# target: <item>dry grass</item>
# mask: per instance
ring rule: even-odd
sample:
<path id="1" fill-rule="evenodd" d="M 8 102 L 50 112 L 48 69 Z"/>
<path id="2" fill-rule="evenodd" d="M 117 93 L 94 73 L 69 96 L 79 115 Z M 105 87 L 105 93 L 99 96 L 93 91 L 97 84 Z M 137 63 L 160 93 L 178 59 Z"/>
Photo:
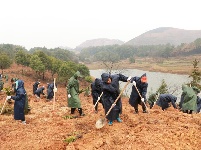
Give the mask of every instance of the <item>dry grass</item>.
<path id="1" fill-rule="evenodd" d="M 201 55 L 195 55 L 197 56 L 183 57 L 174 57 L 166 59 L 162 58 L 135 58 L 135 63 L 130 63 L 128 59 L 117 63 L 115 65 L 122 69 L 137 69 L 149 71 L 160 72 L 174 73 L 181 74 L 190 74 L 193 68 L 193 66 L 192 64 L 195 59 L 199 60 L 197 61 L 201 60 Z M 100 69 L 104 69 L 107 67 L 101 62 L 96 62 L 89 64 L 84 64 L 91 70 Z M 201 63 L 200 64 L 199 62 L 198 67 L 201 68 Z"/>

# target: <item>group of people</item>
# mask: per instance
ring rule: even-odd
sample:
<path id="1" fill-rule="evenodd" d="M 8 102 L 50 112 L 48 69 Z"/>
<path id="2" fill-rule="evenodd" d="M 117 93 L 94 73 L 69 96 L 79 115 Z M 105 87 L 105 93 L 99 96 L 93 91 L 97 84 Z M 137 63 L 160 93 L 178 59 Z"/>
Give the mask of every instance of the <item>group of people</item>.
<path id="1" fill-rule="evenodd" d="M 177 99 L 177 97 L 172 94 L 153 94 L 149 96 L 148 102 L 150 106 L 150 110 L 154 105 L 158 105 L 159 106 L 164 110 L 171 106 L 171 104 L 174 108 L 179 110 L 185 113 L 191 114 L 194 112 L 195 112 L 199 113 L 201 109 L 201 98 L 197 95 L 201 92 L 200 91 L 197 87 L 193 87 L 185 85 L 182 85 L 182 91 L 181 98 L 179 104 L 176 103 Z"/>
<path id="2" fill-rule="evenodd" d="M 33 84 L 33 94 L 37 97 L 35 98 L 39 99 L 41 95 L 45 95 L 44 91 L 45 89 L 45 87 L 43 86 L 38 86 L 40 85 L 40 81 L 39 80 L 37 81 Z M 54 89 L 58 89 L 57 88 L 57 87 L 55 84 L 56 87 L 54 88 L 54 83 L 47 83 L 47 96 L 46 97 L 47 101 L 53 100 L 52 99 L 54 96 Z M 36 101 L 38 101 L 37 99 Z"/>
<path id="3" fill-rule="evenodd" d="M 119 82 L 120 81 L 125 82 L 129 82 L 133 84 L 132 89 L 132 91 L 129 99 L 129 103 L 134 109 L 134 113 L 139 113 L 138 107 L 139 103 L 142 107 L 143 113 L 148 113 L 147 108 L 145 103 L 146 101 L 146 97 L 148 85 L 147 80 L 146 73 L 144 74 L 140 77 L 134 76 L 136 77 L 129 77 L 125 76 L 122 74 L 116 74 L 112 75 L 107 73 L 103 73 L 101 76 L 101 79 L 96 78 L 94 82 L 91 85 L 92 95 L 93 99 L 93 103 L 95 106 L 95 111 L 97 114 L 98 108 L 97 110 L 98 105 L 97 101 L 101 103 L 104 109 L 106 114 L 110 111 L 108 115 L 105 117 L 109 120 L 108 124 L 111 125 L 113 124 L 113 121 L 117 120 L 117 122 L 122 122 L 120 115 L 122 112 L 122 103 L 120 95 Z"/>
<path id="4" fill-rule="evenodd" d="M 15 120 L 19 120 L 23 123 L 21 124 L 26 124 L 25 115 L 26 112 L 30 111 L 30 106 L 28 104 L 28 100 L 27 93 L 24 86 L 24 81 L 17 78 L 11 78 L 12 90 L 15 95 L 11 96 L 9 94 L 6 98 L 7 101 L 10 101 L 11 99 L 15 101 L 14 106 L 14 118 Z M 38 81 L 36 81 L 33 85 L 33 94 L 39 99 L 41 94 L 45 95 L 43 91 L 45 89 L 44 86 L 40 87 L 39 86 L 40 82 Z M 54 83 L 49 83 L 47 89 L 47 99 L 50 100 L 53 98 L 54 94 L 54 92 L 53 91 L 58 88 L 55 88 L 54 90 Z"/>
<path id="5" fill-rule="evenodd" d="M 148 113 L 147 107 L 146 105 L 147 99 L 146 97 L 148 85 L 146 73 L 139 77 L 138 76 L 130 77 L 132 76 L 127 77 L 122 74 L 116 74 L 112 75 L 108 73 L 104 73 L 101 75 L 101 79 L 97 78 L 94 81 L 91 85 L 91 91 L 95 113 L 99 112 L 98 111 L 98 103 L 101 103 L 104 109 L 106 116 L 109 125 L 112 125 L 115 120 L 118 122 L 122 122 L 120 115 L 122 112 L 122 108 L 121 93 L 119 87 L 119 81 L 125 82 L 133 84 L 132 89 L 129 100 L 129 104 L 133 107 L 135 115 L 139 113 L 138 106 L 141 105 L 143 113 Z M 14 120 L 22 120 L 22 123 L 26 124 L 24 113 L 24 108 L 26 104 L 27 95 L 24 86 L 24 82 L 21 80 L 12 78 L 11 80 L 13 89 L 16 95 L 14 96 L 7 96 L 6 101 L 11 99 L 15 100 L 14 109 Z M 67 104 L 71 109 L 70 113 L 74 114 L 77 108 L 80 116 L 84 116 L 84 115 L 79 96 L 79 94 L 84 91 L 79 89 L 79 83 L 78 79 L 82 77 L 82 76 L 78 70 L 68 81 L 68 83 L 66 87 L 67 91 L 67 95 L 68 99 Z M 183 91 L 179 107 L 183 112 L 188 113 L 192 113 L 192 111 L 200 112 L 201 106 L 201 99 L 197 95 L 200 91 L 199 89 L 183 85 L 182 88 Z M 154 101 L 148 101 L 151 109 L 155 104 L 159 106 L 164 110 L 168 108 L 171 104 L 175 109 L 179 109 L 178 108 L 176 104 L 177 97 L 171 94 L 155 94 L 149 97 L 154 99 Z M 40 97 L 41 94 L 45 95 L 43 91 L 45 89 L 44 86 L 39 87 L 40 81 L 36 81 L 33 86 L 33 93 L 36 97 Z M 52 84 L 48 84 L 47 91 L 47 99 L 51 100 L 54 95 L 54 90 L 57 90 L 57 87 L 54 88 L 54 83 L 50 83 Z"/>

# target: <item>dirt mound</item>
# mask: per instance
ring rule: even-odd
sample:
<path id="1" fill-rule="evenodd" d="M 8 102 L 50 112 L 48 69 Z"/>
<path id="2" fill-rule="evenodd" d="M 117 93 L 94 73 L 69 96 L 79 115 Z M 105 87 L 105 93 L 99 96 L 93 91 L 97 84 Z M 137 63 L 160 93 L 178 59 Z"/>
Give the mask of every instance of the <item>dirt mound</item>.
<path id="1" fill-rule="evenodd" d="M 95 125 L 96 121 L 104 116 L 104 111 L 101 105 L 99 105 L 99 111 L 97 114 L 93 113 L 92 97 L 85 97 L 82 93 L 80 96 L 84 112 L 86 115 L 83 117 L 77 117 L 78 113 L 77 110 L 73 118 L 70 114 L 70 110 L 67 106 L 66 88 L 62 85 L 58 85 L 58 91 L 56 94 L 55 110 L 53 112 L 53 102 L 46 102 L 46 98 L 41 98 L 40 102 L 35 102 L 35 96 L 32 95 L 32 85 L 35 81 L 35 78 L 25 75 L 16 75 L 17 71 L 6 70 L 6 73 L 8 73 L 9 77 L 13 77 L 17 76 L 25 81 L 25 85 L 29 98 L 29 103 L 31 107 L 31 112 L 26 117 L 27 124 L 25 125 L 21 124 L 20 122 L 13 119 L 13 115 L 0 115 L 0 150 L 7 150 L 15 149 L 19 150 L 30 149 L 36 150 L 37 149 L 44 150 L 42 149 L 55 150 L 59 149 L 76 150 L 91 150 L 98 149 L 102 150 L 113 149 L 119 150 L 120 149 L 128 149 L 132 150 L 137 149 L 141 149 L 145 150 L 152 149 L 158 150 L 173 149 L 200 149 L 201 145 L 201 114 L 185 114 L 170 107 L 167 111 L 162 111 L 159 107 L 155 106 L 147 114 L 142 112 L 140 105 L 139 114 L 133 114 L 134 110 L 128 103 L 128 98 L 123 98 L 122 100 L 123 106 L 122 123 L 114 122 L 112 126 L 105 125 L 102 129 L 96 129 Z M 0 106 L 2 106 L 6 97 L 5 93 L 0 93 Z M 4 84 L 9 87 L 10 83 L 9 82 Z M 13 108 L 13 103 L 11 104 L 6 104 Z M 47 82 L 41 81 L 44 86 Z"/>

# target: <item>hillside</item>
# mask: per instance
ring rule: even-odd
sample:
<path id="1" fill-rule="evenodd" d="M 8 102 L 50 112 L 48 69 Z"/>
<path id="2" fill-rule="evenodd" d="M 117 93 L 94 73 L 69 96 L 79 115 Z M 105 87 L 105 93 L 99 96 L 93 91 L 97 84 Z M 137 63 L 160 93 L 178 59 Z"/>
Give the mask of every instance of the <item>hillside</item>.
<path id="1" fill-rule="evenodd" d="M 98 46 L 113 45 L 121 45 L 125 42 L 115 39 L 114 39 L 101 38 L 97 39 L 88 40 L 82 43 L 75 48 L 75 50 L 80 50 L 87 47 L 94 47 Z"/>
<path id="2" fill-rule="evenodd" d="M 136 37 L 125 43 L 127 45 L 154 45 L 165 44 L 169 43 L 173 45 L 179 45 L 182 43 L 188 43 L 192 42 L 198 38 L 201 38 L 201 30 L 186 30 L 174 28 L 168 27 L 159 27 L 161 28 L 157 28 L 144 33 Z"/>
<path id="3" fill-rule="evenodd" d="M 80 97 L 83 109 L 86 116 L 79 118 L 69 119 L 65 116 L 70 116 L 70 110 L 67 106 L 66 89 L 64 84 L 58 84 L 58 91 L 56 94 L 55 110 L 53 111 L 53 102 L 46 102 L 46 98 L 41 98 L 40 102 L 35 102 L 35 96 L 32 95 L 32 85 L 35 81 L 34 74 L 29 68 L 25 69 L 25 75 L 20 75 L 20 68 L 16 66 L 12 66 L 12 68 L 4 70 L 10 77 L 17 77 L 25 81 L 25 86 L 29 99 L 29 103 L 32 109 L 30 113 L 26 116 L 27 124 L 23 125 L 17 121 L 14 121 L 12 113 L 11 115 L 6 114 L 0 115 L 0 150 L 23 150 L 27 149 L 32 150 L 93 150 L 97 149 L 102 150 L 141 150 L 155 150 L 180 149 L 199 150 L 201 146 L 201 119 L 200 121 L 201 114 L 185 114 L 173 109 L 172 107 L 165 111 L 163 111 L 156 106 L 150 110 L 148 114 L 143 114 L 140 105 L 139 107 L 140 115 L 133 114 L 133 108 L 128 103 L 128 98 L 124 97 L 122 100 L 123 106 L 122 123 L 114 122 L 113 126 L 109 126 L 106 124 L 102 129 L 96 129 L 95 125 L 96 121 L 104 116 L 104 111 L 100 104 L 99 107 L 99 112 L 96 114 L 92 112 L 93 108 L 91 97 L 85 97 L 82 93 Z M 3 104 L 6 97 L 5 93 L 1 92 L 0 95 L 0 108 Z M 75 141 L 69 144 L 65 140 L 73 137 L 74 136 L 78 137 Z M 80 84 L 81 88 L 86 88 L 88 85 L 82 82 Z M 41 81 L 41 84 L 46 86 L 46 81 Z M 5 87 L 10 86 L 10 82 L 5 83 Z M 13 107 L 13 104 L 7 104 L 7 107 Z M 77 111 L 75 115 L 79 115 Z"/>

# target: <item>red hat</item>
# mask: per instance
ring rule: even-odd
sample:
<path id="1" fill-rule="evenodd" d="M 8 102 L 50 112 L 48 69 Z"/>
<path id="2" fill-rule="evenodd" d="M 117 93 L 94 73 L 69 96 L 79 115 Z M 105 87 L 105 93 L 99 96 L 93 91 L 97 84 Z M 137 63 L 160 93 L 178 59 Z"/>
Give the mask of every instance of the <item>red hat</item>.
<path id="1" fill-rule="evenodd" d="M 142 75 L 141 78 L 141 82 L 147 82 L 147 80 L 146 73 Z"/>

